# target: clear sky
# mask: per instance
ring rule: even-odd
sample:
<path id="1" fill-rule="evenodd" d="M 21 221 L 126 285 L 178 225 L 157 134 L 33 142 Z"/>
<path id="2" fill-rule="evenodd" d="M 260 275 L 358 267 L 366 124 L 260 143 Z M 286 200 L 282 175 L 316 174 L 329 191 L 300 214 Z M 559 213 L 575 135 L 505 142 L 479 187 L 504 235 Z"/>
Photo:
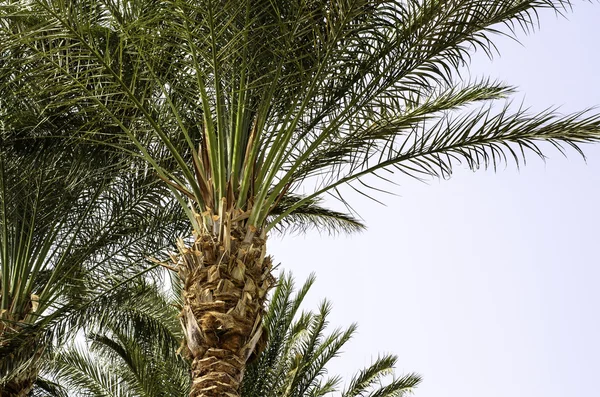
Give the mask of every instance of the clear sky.
<path id="1" fill-rule="evenodd" d="M 597 397 L 600 368 L 600 269 L 598 265 L 600 212 L 600 145 L 586 147 L 587 164 L 572 151 L 568 159 L 551 150 L 546 164 L 531 155 L 529 164 L 518 172 L 513 164 L 505 170 L 472 172 L 459 165 L 452 179 L 423 184 L 398 177 L 394 196 L 383 197 L 387 208 L 356 196 L 353 203 L 370 228 L 360 235 L 331 237 L 312 232 L 305 236 L 271 237 L 270 250 L 282 267 L 293 271 L 299 284 L 313 270 L 318 280 L 307 300 L 306 308 L 314 308 L 324 296 L 334 303 L 331 328 L 359 322 L 359 333 L 347 347 L 344 355 L 330 366 L 331 372 L 346 376 L 368 363 L 381 351 L 399 354 L 399 372 L 416 371 L 425 377 L 416 397 Z M 600 43 L 600 5 L 578 1 L 566 21 L 549 13 L 541 14 L 541 29 L 531 36 L 520 35 L 522 45 L 506 39 L 497 40 L 501 56 L 490 62 L 483 56 L 475 55 L 471 69 L 472 76 L 490 76 L 520 87 L 516 98 L 537 111 L 556 104 L 566 113 L 600 104 L 600 75 L 598 71 Z"/>

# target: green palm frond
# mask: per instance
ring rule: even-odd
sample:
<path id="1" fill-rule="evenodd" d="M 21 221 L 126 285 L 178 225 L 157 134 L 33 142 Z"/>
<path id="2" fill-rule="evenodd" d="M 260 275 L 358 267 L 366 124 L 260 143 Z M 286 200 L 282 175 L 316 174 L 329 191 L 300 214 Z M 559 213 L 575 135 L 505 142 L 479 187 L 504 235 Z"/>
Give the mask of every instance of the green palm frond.
<path id="1" fill-rule="evenodd" d="M 82 390 L 86 392 L 91 396 L 102 397 L 133 397 L 134 395 L 124 383 L 114 372 L 107 370 L 105 363 L 95 359 L 84 349 L 77 347 L 73 347 L 67 351 L 56 353 L 54 360 L 45 369 L 55 378 L 60 380 L 62 387 L 68 390 Z"/>
<path id="2" fill-rule="evenodd" d="M 320 205 L 322 200 L 318 198 L 310 200 L 306 200 L 301 196 L 293 194 L 287 194 L 281 198 L 270 212 L 270 217 L 274 218 L 281 214 L 285 214 L 285 217 L 280 220 L 275 227 L 277 231 L 282 233 L 289 232 L 303 232 L 308 229 L 313 228 L 321 232 L 333 233 L 338 232 L 352 233 L 364 230 L 365 226 L 362 222 L 351 215 L 344 213 L 335 211 L 325 208 Z M 302 201 L 301 205 L 295 207 L 291 212 L 287 210 L 299 202 Z"/>
<path id="3" fill-rule="evenodd" d="M 54 380 L 71 394 L 75 392 L 91 396 L 167 396 L 187 395 L 189 386 L 189 364 L 175 352 L 183 337 L 177 319 L 178 311 L 158 288 L 157 284 L 138 281 L 113 299 L 97 302 L 97 308 L 86 313 L 87 317 L 85 324 L 88 344 L 84 348 L 73 345 L 59 348 L 43 370 L 44 376 Z"/>
<path id="4" fill-rule="evenodd" d="M 382 379 L 392 373 L 393 369 L 397 362 L 396 356 L 385 355 L 377 358 L 375 362 L 354 376 L 347 387 L 342 394 L 342 397 L 347 397 L 378 396 L 384 397 L 401 396 L 409 392 L 420 383 L 420 377 L 413 374 L 402 377 L 394 380 L 385 386 L 381 386 Z"/>
<path id="5" fill-rule="evenodd" d="M 485 79 L 458 83 L 462 66 L 467 65 L 474 49 L 494 54 L 493 35 L 516 36 L 520 31 L 529 32 L 536 26 L 538 13 L 545 8 L 562 14 L 572 6 L 568 0 L 467 0 L 463 1 L 415 0 L 212 1 L 88 0 L 74 3 L 50 0 L 37 0 L 3 5 L 0 36 L 5 57 L 1 67 L 2 89 L 22 99 L 12 106 L 24 114 L 34 111 L 50 124 L 74 118 L 79 128 L 72 130 L 58 129 L 57 134 L 81 137 L 93 146 L 99 143 L 120 148 L 147 162 L 172 191 L 194 226 L 228 214 L 239 223 L 266 231 L 298 222 L 298 231 L 309 225 L 355 231 L 361 227 L 351 216 L 316 209 L 317 200 L 327 194 L 336 195 L 338 186 L 349 184 L 363 194 L 369 190 L 360 177 L 396 168 L 412 176 L 447 175 L 448 158 L 457 155 L 471 165 L 483 158 L 505 158 L 525 147 L 538 151 L 537 142 L 550 139 L 541 129 L 553 130 L 551 143 L 572 145 L 600 139 L 595 113 L 578 113 L 558 119 L 545 114 L 495 113 L 489 108 L 457 120 L 453 114 L 482 101 L 498 101 L 515 92 L 511 86 Z M 493 143 L 472 140 L 492 132 L 485 118 L 502 118 L 503 133 L 495 132 Z M 284 197 L 301 198 L 283 209 Z M 477 120 L 487 125 L 468 127 Z M 210 214 L 199 220 L 195 214 Z"/>
<path id="6" fill-rule="evenodd" d="M 84 325 L 85 331 L 96 336 L 92 339 L 97 341 L 108 336 L 117 337 L 121 343 L 135 343 L 141 348 L 147 348 L 158 349 L 162 356 L 169 357 L 169 360 L 179 360 L 176 352 L 183 338 L 183 333 L 178 321 L 179 310 L 176 302 L 171 300 L 160 291 L 155 283 L 139 282 L 127 288 L 128 294 L 121 293 L 109 302 L 105 302 L 103 310 L 97 312 Z"/>
<path id="7" fill-rule="evenodd" d="M 356 330 L 356 324 L 344 330 L 337 329 L 330 333 L 326 332 L 327 318 L 332 306 L 327 302 L 323 302 L 317 312 L 304 312 L 298 315 L 299 307 L 314 281 L 314 276 L 310 277 L 297 293 L 293 295 L 294 285 L 291 275 L 281 274 L 277 287 L 272 296 L 264 323 L 268 335 L 268 339 L 263 352 L 247 368 L 242 387 L 242 396 L 247 397 L 279 397 L 283 396 L 290 397 L 324 396 L 330 393 L 340 393 L 345 397 L 367 395 L 385 397 L 400 396 L 416 387 L 420 381 L 420 377 L 413 374 L 386 382 L 385 377 L 393 374 L 396 356 L 382 356 L 370 366 L 361 371 L 350 380 L 348 389 L 342 392 L 339 387 L 342 381 L 339 376 L 327 377 L 327 364 L 334 358 L 340 355 L 342 347 L 348 342 Z"/>
<path id="8" fill-rule="evenodd" d="M 507 165 L 513 162 L 518 167 L 525 164 L 528 153 L 544 159 L 546 148 L 554 148 L 565 156 L 568 148 L 585 157 L 579 144 L 595 142 L 600 136 L 600 116 L 588 110 L 568 115 L 562 115 L 552 109 L 532 115 L 522 108 L 512 112 L 509 104 L 498 111 L 490 106 L 478 109 L 458 116 L 444 115 L 431 124 L 425 121 L 412 127 L 411 131 L 407 133 L 402 143 L 390 148 L 385 155 L 376 154 L 334 181 L 326 187 L 318 190 L 307 198 L 313 198 L 334 188 L 355 182 L 361 182 L 361 178 L 376 175 L 382 170 L 397 171 L 414 178 L 425 179 L 432 177 L 450 178 L 454 164 L 466 164 L 470 169 L 491 168 L 496 169 L 503 164 Z M 397 132 L 404 128 L 402 119 L 389 121 L 385 128 Z M 360 184 L 363 189 L 376 189 L 364 183 Z M 344 201 L 340 194 L 335 197 Z"/>

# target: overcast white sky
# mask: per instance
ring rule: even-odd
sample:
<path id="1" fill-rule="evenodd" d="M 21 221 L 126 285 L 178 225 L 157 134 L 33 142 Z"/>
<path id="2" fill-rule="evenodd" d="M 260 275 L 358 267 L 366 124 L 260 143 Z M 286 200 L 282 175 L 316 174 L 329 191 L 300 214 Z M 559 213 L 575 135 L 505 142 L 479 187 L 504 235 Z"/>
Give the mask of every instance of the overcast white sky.
<path id="1" fill-rule="evenodd" d="M 289 236 L 270 239 L 270 250 L 276 261 L 294 272 L 298 285 L 313 270 L 318 280 L 307 300 L 307 308 L 314 308 L 324 296 L 333 301 L 332 327 L 359 322 L 359 333 L 346 349 L 346 353 L 330 367 L 331 372 L 347 376 L 370 361 L 379 352 L 391 352 L 400 356 L 399 372 L 416 371 L 425 377 L 416 397 L 597 397 L 600 372 L 600 323 L 598 305 L 600 301 L 600 279 L 598 230 L 600 223 L 600 145 L 587 147 L 588 164 L 572 152 L 567 161 L 557 152 L 550 152 L 547 164 L 532 156 L 529 165 L 518 172 L 513 165 L 506 170 L 472 172 L 458 167 L 450 180 L 422 184 L 399 177 L 398 197 L 384 197 L 387 207 L 359 198 L 353 202 L 370 227 L 362 235 L 330 237 L 311 233 L 305 237 Z M 600 104 L 600 76 L 598 72 L 600 37 L 600 5 L 578 1 L 567 20 L 543 13 L 540 30 L 531 36 L 520 35 L 523 46 L 505 39 L 498 40 L 501 56 L 490 63 L 482 56 L 475 56 L 471 71 L 473 76 L 491 76 L 520 87 L 516 98 L 537 109 L 559 104 L 565 113 Z"/>

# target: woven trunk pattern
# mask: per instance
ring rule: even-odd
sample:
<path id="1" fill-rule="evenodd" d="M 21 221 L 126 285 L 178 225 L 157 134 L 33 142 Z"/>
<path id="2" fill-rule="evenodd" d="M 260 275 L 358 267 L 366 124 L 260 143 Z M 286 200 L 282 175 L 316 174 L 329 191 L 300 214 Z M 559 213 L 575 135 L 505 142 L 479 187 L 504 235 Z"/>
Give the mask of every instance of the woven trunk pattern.
<path id="1" fill-rule="evenodd" d="M 272 263 L 271 258 L 265 256 L 265 240 L 255 237 L 249 242 L 243 242 L 243 231 L 233 231 L 226 247 L 211 234 L 199 235 L 191 246 L 186 246 L 183 241 L 179 241 L 179 255 L 173 257 L 184 285 L 181 319 L 185 333 L 187 346 L 193 359 L 191 397 L 237 397 L 246 362 L 264 337 L 261 324 L 267 292 L 274 285 L 274 279 L 271 274 Z"/>

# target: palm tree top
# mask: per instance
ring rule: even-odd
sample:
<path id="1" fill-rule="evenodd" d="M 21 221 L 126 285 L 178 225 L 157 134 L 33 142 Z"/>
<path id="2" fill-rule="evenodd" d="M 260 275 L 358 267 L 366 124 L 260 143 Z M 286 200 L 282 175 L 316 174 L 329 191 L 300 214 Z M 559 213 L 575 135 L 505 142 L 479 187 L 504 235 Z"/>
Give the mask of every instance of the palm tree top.
<path id="1" fill-rule="evenodd" d="M 450 174 L 453 165 L 462 161 L 472 168 L 495 166 L 506 161 L 523 161 L 526 152 L 542 155 L 538 143 L 545 140 L 560 148 L 598 140 L 599 115 L 589 111 L 563 116 L 552 110 L 535 114 L 506 105 L 499 109 L 488 104 L 508 97 L 515 88 L 490 80 L 462 81 L 456 76 L 475 48 L 491 55 L 495 49 L 491 37 L 498 32 L 513 37 L 520 31 L 533 31 L 539 10 L 547 8 L 562 14 L 572 6 L 570 1 L 531 0 L 455 1 L 428 0 L 200 1 L 77 1 L 31 0 L 2 5 L 2 49 L 10 56 L 2 66 L 13 71 L 6 79 L 20 93 L 34 101 L 46 101 L 54 114 L 84 111 L 88 119 L 79 132 L 90 141 L 112 135 L 111 145 L 128 142 L 127 150 L 144 159 L 171 188 L 197 229 L 205 223 L 217 232 L 231 222 L 248 226 L 248 234 L 275 228 L 291 216 L 310 223 L 316 213 L 329 214 L 330 225 L 360 228 L 360 222 L 348 215 L 322 209 L 316 202 L 327 195 L 343 200 L 337 189 L 347 185 L 369 196 L 371 188 L 363 179 L 370 174 L 389 180 L 388 173 L 397 171 L 417 178 Z M 15 84 L 34 75 L 36 84 Z M 478 109 L 456 113 L 480 102 Z"/>
<path id="2" fill-rule="evenodd" d="M 350 187 L 369 197 L 380 186 L 370 184 L 372 175 L 387 183 L 395 172 L 417 178 L 448 176 L 458 162 L 474 169 L 515 161 L 519 165 L 529 152 L 542 157 L 541 143 L 549 143 L 561 150 L 570 146 L 581 153 L 580 144 L 600 139 L 600 114 L 589 110 L 563 116 L 553 109 L 537 113 L 507 104 L 495 107 L 495 102 L 509 99 L 514 87 L 484 78 L 464 82 L 459 73 L 474 50 L 494 53 L 493 34 L 513 36 L 536 27 L 538 11 L 549 9 L 561 13 L 571 8 L 571 1 L 554 0 L 104 0 L 16 0 L 0 5 L 0 102 L 1 126 L 9 125 L 21 144 L 20 132 L 39 129 L 36 123 L 19 124 L 31 111 L 49 133 L 35 138 L 35 142 L 67 138 L 95 147 L 118 148 L 123 156 L 118 168 L 159 178 L 171 191 L 194 228 L 197 237 L 191 245 L 181 240 L 173 259 L 185 283 L 184 329 L 189 349 L 195 348 L 197 394 L 223 386 L 236 393 L 247 361 L 261 335 L 262 305 L 272 280 L 264 239 L 268 231 L 300 222 L 299 229 L 312 225 L 360 230 L 362 224 L 350 214 L 323 209 L 321 201 L 332 196 L 351 208 L 339 189 Z M 232 373 L 220 378 L 203 362 L 207 352 L 229 352 Z M 226 329 L 209 326 L 218 317 L 236 325 Z M 312 380 L 293 378 L 291 384 L 309 390 Z M 235 297 L 226 301 L 213 299 L 216 291 Z"/>

